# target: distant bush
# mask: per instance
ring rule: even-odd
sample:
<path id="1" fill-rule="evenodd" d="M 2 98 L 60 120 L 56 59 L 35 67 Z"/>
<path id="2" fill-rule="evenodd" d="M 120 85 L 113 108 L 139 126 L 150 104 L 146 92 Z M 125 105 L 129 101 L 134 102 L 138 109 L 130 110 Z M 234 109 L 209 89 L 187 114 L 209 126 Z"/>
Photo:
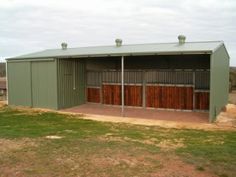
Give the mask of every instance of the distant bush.
<path id="1" fill-rule="evenodd" d="M 0 77 L 6 77 L 6 63 L 0 63 Z"/>

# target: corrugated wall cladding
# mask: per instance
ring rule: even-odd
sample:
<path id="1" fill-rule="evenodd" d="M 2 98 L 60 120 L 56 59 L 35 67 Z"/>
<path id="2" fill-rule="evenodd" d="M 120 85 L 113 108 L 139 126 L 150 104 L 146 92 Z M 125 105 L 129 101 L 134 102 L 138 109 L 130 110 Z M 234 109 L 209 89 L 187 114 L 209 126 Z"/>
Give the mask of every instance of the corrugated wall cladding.
<path id="1" fill-rule="evenodd" d="M 56 72 L 56 66 L 55 61 L 40 61 L 36 62 L 31 62 L 32 72 L 31 70 L 32 76 L 32 107 L 43 108 L 48 108 L 57 109 L 57 82 L 56 77 L 57 79 Z"/>
<path id="2" fill-rule="evenodd" d="M 134 71 L 136 70 L 130 71 L 126 70 L 125 72 L 124 70 L 124 82 L 127 84 L 131 83 L 134 84 L 138 83 L 142 83 L 143 78 L 142 71 Z M 115 70 L 111 71 L 103 71 L 102 74 L 102 82 L 105 83 L 121 83 L 121 72 L 118 70 Z"/>
<path id="3" fill-rule="evenodd" d="M 210 72 L 205 70 L 195 71 L 183 71 L 161 70 L 147 70 L 143 71 L 131 70 L 126 70 L 124 73 L 124 78 L 125 84 L 142 84 L 144 79 L 146 83 L 155 84 L 174 84 L 191 85 L 195 84 L 197 90 L 198 89 L 209 89 L 210 76 Z M 121 83 L 121 73 L 119 70 L 105 71 L 87 71 L 87 86 L 95 87 L 94 86 L 100 87 L 102 83 Z M 195 78 L 194 80 L 194 76 L 195 74 Z"/>
<path id="4" fill-rule="evenodd" d="M 210 87 L 210 71 L 196 71 L 195 74 L 195 89 L 207 89 L 207 91 Z"/>
<path id="5" fill-rule="evenodd" d="M 120 83 L 121 81 L 121 72 L 116 70 L 112 71 L 104 71 L 100 74 L 102 74 L 102 82 L 109 83 Z"/>
<path id="6" fill-rule="evenodd" d="M 57 75 L 56 68 L 56 64 L 55 60 L 50 60 L 46 61 L 12 61 L 8 62 L 8 68 L 9 104 L 12 105 L 18 105 L 43 108 L 57 109 L 57 94 L 56 73 Z"/>
<path id="7" fill-rule="evenodd" d="M 86 75 L 87 75 L 87 86 L 96 87 L 100 87 L 101 85 L 101 72 L 99 71 L 93 71 L 89 72 L 89 70 Z"/>
<path id="8" fill-rule="evenodd" d="M 229 57 L 226 50 L 224 45 L 223 44 L 220 48 L 211 55 L 211 64 L 210 83 L 210 117 L 211 121 L 214 121 L 224 106 L 227 105 L 228 101 L 229 83 Z"/>
<path id="9" fill-rule="evenodd" d="M 31 62 L 26 62 L 7 62 L 7 67 L 8 87 L 8 99 L 9 105 L 15 105 L 28 106 L 32 106 L 31 99 Z"/>
<path id="10" fill-rule="evenodd" d="M 83 60 L 75 59 L 58 59 L 58 88 L 58 105 L 59 109 L 71 107 L 78 105 L 79 105 L 85 102 L 85 65 Z"/>
<path id="11" fill-rule="evenodd" d="M 102 71 L 87 71 L 87 86 L 90 87 L 100 87 L 102 83 L 121 83 L 121 72 L 118 70 L 113 70 L 107 71 L 109 70 L 106 70 Z M 124 80 L 125 84 L 141 84 L 143 81 L 143 75 L 142 71 L 137 71 L 133 70 L 135 71 L 125 71 L 124 74 Z"/>
<path id="12" fill-rule="evenodd" d="M 171 71 L 165 70 L 167 71 L 156 70 L 152 70 L 154 71 L 147 71 L 146 74 L 146 82 L 149 83 L 166 84 L 193 84 L 193 71 Z"/>

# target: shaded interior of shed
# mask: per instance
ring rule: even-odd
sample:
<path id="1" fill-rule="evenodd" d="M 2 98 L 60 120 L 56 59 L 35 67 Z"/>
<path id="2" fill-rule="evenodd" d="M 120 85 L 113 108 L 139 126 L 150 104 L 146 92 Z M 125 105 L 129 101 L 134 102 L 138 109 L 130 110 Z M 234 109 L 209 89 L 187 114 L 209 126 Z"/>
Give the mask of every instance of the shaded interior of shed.
<path id="1" fill-rule="evenodd" d="M 209 108 L 209 96 L 210 74 L 210 55 L 197 55 L 166 55 L 144 56 L 127 56 L 124 60 L 124 88 L 125 106 L 133 106 L 164 109 L 185 110 L 196 110 L 207 111 Z M 86 60 L 86 101 L 89 102 L 106 104 L 111 105 L 121 105 L 121 57 L 105 57 L 103 58 L 90 58 Z"/>
<path id="2" fill-rule="evenodd" d="M 125 59 L 125 69 L 210 69 L 210 55 L 204 54 L 200 54 L 198 55 L 166 55 L 144 56 L 126 56 Z M 99 58 L 88 58 L 86 64 L 87 64 L 86 69 L 89 70 L 110 69 L 115 69 L 120 70 L 121 66 L 121 57 L 101 57 Z"/>

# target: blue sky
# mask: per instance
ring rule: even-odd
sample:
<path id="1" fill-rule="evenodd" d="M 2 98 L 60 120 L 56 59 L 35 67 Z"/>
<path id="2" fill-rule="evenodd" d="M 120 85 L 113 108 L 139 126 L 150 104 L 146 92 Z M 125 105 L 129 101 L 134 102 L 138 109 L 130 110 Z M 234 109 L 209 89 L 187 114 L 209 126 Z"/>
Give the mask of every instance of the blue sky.
<path id="1" fill-rule="evenodd" d="M 122 38 L 124 44 L 140 43 L 177 42 L 177 36 L 182 33 L 187 37 L 187 41 L 223 40 L 225 43 L 231 58 L 231 65 L 236 66 L 236 0 L 170 0 L 89 0 L 42 0 L 38 1 L 28 0 L 0 0 L 0 60 L 4 60 L 5 57 L 10 57 L 45 49 L 50 48 L 59 48 L 62 41 L 68 42 L 68 47 L 90 46 L 99 45 L 113 45 L 115 38 Z"/>

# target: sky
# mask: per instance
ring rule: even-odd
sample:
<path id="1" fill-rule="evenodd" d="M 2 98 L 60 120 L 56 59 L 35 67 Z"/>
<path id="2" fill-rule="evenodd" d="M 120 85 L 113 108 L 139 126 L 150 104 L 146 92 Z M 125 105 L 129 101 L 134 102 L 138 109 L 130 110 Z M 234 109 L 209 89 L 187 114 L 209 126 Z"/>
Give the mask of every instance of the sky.
<path id="1" fill-rule="evenodd" d="M 223 40 L 229 53 L 231 66 L 236 66 L 236 0 L 36 0 L 0 0 L 0 61 L 4 61 L 5 58 L 33 52 L 50 48 L 61 48 L 60 44 L 64 42 L 68 43 L 68 47 L 75 47 L 105 45 L 114 45 L 115 38 L 121 38 L 124 44 L 153 43 L 166 42 L 177 42 L 177 36 L 183 33 L 186 37 L 186 41 L 206 41 Z"/>

